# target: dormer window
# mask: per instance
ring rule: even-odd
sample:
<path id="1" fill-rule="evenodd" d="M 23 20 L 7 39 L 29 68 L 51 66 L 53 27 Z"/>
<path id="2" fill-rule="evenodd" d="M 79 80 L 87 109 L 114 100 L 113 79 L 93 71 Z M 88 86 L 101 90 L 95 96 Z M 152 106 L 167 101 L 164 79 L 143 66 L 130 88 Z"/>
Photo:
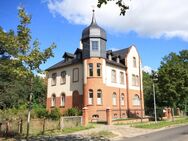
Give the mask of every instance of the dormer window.
<path id="1" fill-rule="evenodd" d="M 120 63 L 120 58 L 118 56 L 116 59 L 117 64 L 118 63 Z"/>
<path id="2" fill-rule="evenodd" d="M 99 41 L 91 41 L 92 45 L 92 50 L 94 51 L 98 51 L 99 49 Z"/>
<path id="3" fill-rule="evenodd" d="M 109 61 L 110 60 L 112 60 L 112 55 L 110 53 L 108 56 Z"/>

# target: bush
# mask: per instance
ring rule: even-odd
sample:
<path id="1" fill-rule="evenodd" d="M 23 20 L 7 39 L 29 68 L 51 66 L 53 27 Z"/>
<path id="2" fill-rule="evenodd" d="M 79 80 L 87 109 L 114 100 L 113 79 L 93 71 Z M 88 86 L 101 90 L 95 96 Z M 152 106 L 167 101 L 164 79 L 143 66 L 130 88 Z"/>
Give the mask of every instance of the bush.
<path id="1" fill-rule="evenodd" d="M 59 109 L 57 108 L 53 108 L 55 109 L 51 110 L 50 115 L 49 113 L 48 118 L 51 118 L 53 120 L 59 120 L 61 116 L 61 113 Z"/>
<path id="2" fill-rule="evenodd" d="M 35 109 L 35 111 L 37 118 L 41 118 L 48 117 L 48 113 L 49 114 L 47 110 L 44 108 L 39 108 Z"/>
<path id="3" fill-rule="evenodd" d="M 63 115 L 66 116 L 78 116 L 82 115 L 82 111 L 77 108 L 70 108 L 66 110 Z"/>

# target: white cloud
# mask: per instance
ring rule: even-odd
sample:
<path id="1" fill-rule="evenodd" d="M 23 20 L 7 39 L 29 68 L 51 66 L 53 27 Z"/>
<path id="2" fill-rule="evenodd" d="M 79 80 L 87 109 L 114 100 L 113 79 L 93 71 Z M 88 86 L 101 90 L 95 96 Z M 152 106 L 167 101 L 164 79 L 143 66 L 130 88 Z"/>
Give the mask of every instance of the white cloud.
<path id="1" fill-rule="evenodd" d="M 127 1 L 130 8 L 127 12 L 125 16 L 119 16 L 120 11 L 118 7 L 113 2 L 109 2 L 107 5 L 103 5 L 100 9 L 96 8 L 96 14 L 97 22 L 106 29 L 110 32 L 118 32 L 122 33 L 132 31 L 136 32 L 138 35 L 153 38 L 158 38 L 163 37 L 167 38 L 178 37 L 188 42 L 188 17 L 187 19 L 188 11 L 188 7 L 187 9 L 188 1 L 186 0 L 130 0 L 124 0 Z M 91 17 L 92 11 L 91 13 L 92 5 L 97 5 L 97 0 L 48 0 L 47 4 L 50 11 L 54 15 L 59 14 L 65 18 L 70 22 L 76 24 L 82 24 L 87 25 L 91 22 Z"/>
<path id="2" fill-rule="evenodd" d="M 152 68 L 148 66 L 145 66 L 141 69 L 145 72 L 151 74 L 152 72 Z"/>

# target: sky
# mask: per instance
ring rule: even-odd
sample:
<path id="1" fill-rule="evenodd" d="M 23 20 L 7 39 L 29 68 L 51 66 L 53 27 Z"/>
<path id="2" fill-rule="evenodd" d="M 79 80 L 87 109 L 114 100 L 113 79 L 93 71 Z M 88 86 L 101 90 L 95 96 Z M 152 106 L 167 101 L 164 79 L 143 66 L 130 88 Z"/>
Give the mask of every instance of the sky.
<path id="1" fill-rule="evenodd" d="M 188 1 L 186 0 L 164 0 L 123 0 L 130 8 L 124 16 L 119 15 L 120 11 L 117 5 L 113 2 L 108 2 L 110 3 L 99 8 L 97 8 L 97 0 L 0 0 L 0 26 L 6 31 L 12 29 L 16 31 L 16 28 L 19 22 L 18 15 L 18 10 L 19 6 L 25 7 L 27 13 L 32 15 L 32 20 L 30 25 L 32 37 L 33 40 L 37 39 L 40 41 L 41 49 L 42 50 L 50 46 L 53 42 L 58 46 L 54 51 L 54 58 L 51 58 L 44 64 L 40 66 L 44 70 L 63 59 L 62 57 L 65 51 L 72 53 L 80 46 L 80 42 L 82 30 L 90 24 L 92 16 L 92 9 L 95 8 L 95 15 L 98 25 L 105 29 L 107 36 L 107 49 L 116 50 L 126 48 L 132 45 L 136 46 L 142 59 L 142 66 L 145 71 L 155 70 L 159 68 L 163 57 L 171 52 L 175 52 L 177 53 L 182 50 L 188 49 L 188 7 L 187 9 Z"/>

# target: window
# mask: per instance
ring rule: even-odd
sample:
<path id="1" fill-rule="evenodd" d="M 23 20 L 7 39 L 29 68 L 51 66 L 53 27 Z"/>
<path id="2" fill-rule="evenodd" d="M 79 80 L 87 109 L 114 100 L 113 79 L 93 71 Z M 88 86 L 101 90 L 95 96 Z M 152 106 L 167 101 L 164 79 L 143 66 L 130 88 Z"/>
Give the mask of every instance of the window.
<path id="1" fill-rule="evenodd" d="M 101 76 L 101 64 L 99 63 L 97 63 L 97 76 Z"/>
<path id="2" fill-rule="evenodd" d="M 93 90 L 89 90 L 89 97 L 88 95 L 89 99 L 88 97 L 88 103 L 89 105 L 93 104 Z"/>
<path id="3" fill-rule="evenodd" d="M 133 73 L 132 78 L 132 86 L 136 86 L 136 77 Z"/>
<path id="4" fill-rule="evenodd" d="M 125 105 L 125 98 L 123 92 L 121 95 L 121 105 Z"/>
<path id="5" fill-rule="evenodd" d="M 110 53 L 108 56 L 109 61 L 110 60 L 112 60 L 112 57 Z"/>
<path id="6" fill-rule="evenodd" d="M 133 100 L 133 105 L 135 106 L 139 106 L 140 104 L 140 99 L 138 95 L 136 95 L 138 94 L 134 95 Z"/>
<path id="7" fill-rule="evenodd" d="M 97 103 L 98 105 L 102 105 L 102 92 L 103 91 L 99 90 L 97 92 Z"/>
<path id="8" fill-rule="evenodd" d="M 112 96 L 112 105 L 116 105 L 116 93 L 114 92 Z"/>
<path id="9" fill-rule="evenodd" d="M 73 82 L 78 82 L 79 80 L 79 69 L 78 68 L 74 68 L 73 71 Z"/>
<path id="10" fill-rule="evenodd" d="M 122 72 L 120 72 L 120 83 L 123 84 L 124 84 L 124 73 Z"/>
<path id="11" fill-rule="evenodd" d="M 51 100 L 51 106 L 54 107 L 55 107 L 56 102 L 56 98 L 55 94 L 53 94 Z"/>
<path id="12" fill-rule="evenodd" d="M 136 86 L 139 86 L 139 76 L 137 74 L 135 80 L 136 78 Z"/>
<path id="13" fill-rule="evenodd" d="M 120 58 L 118 56 L 116 59 L 117 64 L 118 63 L 120 63 Z"/>
<path id="14" fill-rule="evenodd" d="M 111 77 L 112 79 L 110 80 L 114 83 L 116 83 L 116 72 L 117 71 L 113 70 L 111 72 Z"/>
<path id="15" fill-rule="evenodd" d="M 53 73 L 52 76 L 52 78 L 51 85 L 54 86 L 56 85 L 56 81 L 57 73 Z"/>
<path id="16" fill-rule="evenodd" d="M 60 82 L 61 84 L 65 84 L 66 82 L 66 71 L 62 71 L 61 73 L 61 77 Z"/>
<path id="17" fill-rule="evenodd" d="M 63 94 L 65 93 L 61 94 L 61 106 L 64 107 L 65 105 L 65 94 Z"/>
<path id="18" fill-rule="evenodd" d="M 99 42 L 97 41 L 91 41 L 92 45 L 92 50 L 94 51 L 98 51 L 99 47 Z"/>
<path id="19" fill-rule="evenodd" d="M 93 76 L 93 64 L 91 62 L 89 65 L 89 76 Z"/>
<path id="20" fill-rule="evenodd" d="M 137 68 L 136 67 L 136 59 L 137 58 L 133 57 L 133 67 Z"/>

